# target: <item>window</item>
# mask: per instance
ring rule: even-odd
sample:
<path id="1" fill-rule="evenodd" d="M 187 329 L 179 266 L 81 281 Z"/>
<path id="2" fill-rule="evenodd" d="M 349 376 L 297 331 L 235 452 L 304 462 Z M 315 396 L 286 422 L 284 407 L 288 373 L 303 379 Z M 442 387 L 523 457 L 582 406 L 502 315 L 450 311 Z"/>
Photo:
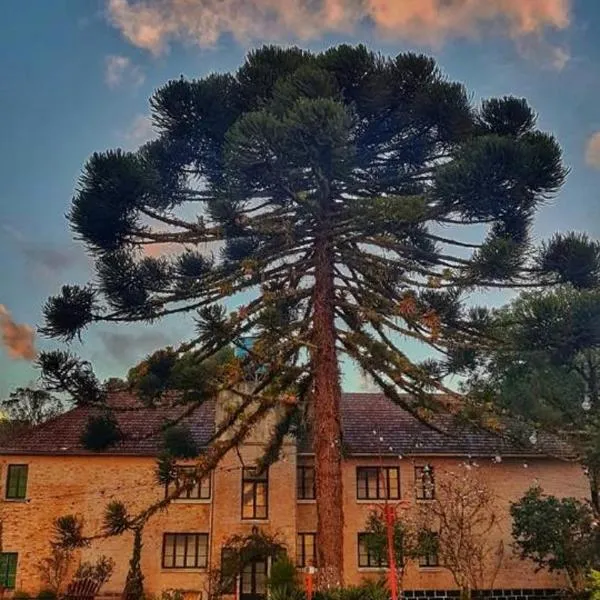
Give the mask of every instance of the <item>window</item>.
<path id="1" fill-rule="evenodd" d="M 6 499 L 25 499 L 26 495 L 28 471 L 28 465 L 8 465 L 6 489 Z"/>
<path id="2" fill-rule="evenodd" d="M 358 533 L 358 566 L 364 568 L 382 568 L 387 567 L 387 559 L 383 558 L 378 559 L 368 547 L 367 541 L 369 534 L 367 533 Z"/>
<path id="3" fill-rule="evenodd" d="M 385 499 L 386 497 L 390 499 L 399 499 L 400 493 L 399 468 L 395 467 L 357 467 L 357 499 Z"/>
<path id="4" fill-rule="evenodd" d="M 201 500 L 209 500 L 211 497 L 211 479 L 210 475 L 202 478 L 198 481 L 194 481 L 195 467 L 177 466 L 175 480 L 167 486 L 166 493 L 168 495 L 172 491 L 171 486 L 182 487 L 193 482 L 193 486 L 183 490 L 178 499 Z"/>
<path id="5" fill-rule="evenodd" d="M 224 546 L 221 551 L 221 564 L 220 581 L 221 593 L 225 595 L 232 595 L 236 594 L 237 582 L 237 574 L 235 571 L 235 566 L 237 563 L 235 559 L 235 551 L 232 549 Z"/>
<path id="6" fill-rule="evenodd" d="M 419 557 L 419 567 L 435 567 L 439 566 L 439 562 L 438 551 L 439 541 L 437 533 L 429 531 L 426 531 L 421 534 L 423 536 L 419 542 L 426 548 L 426 552 Z"/>
<path id="7" fill-rule="evenodd" d="M 208 534 L 204 533 L 165 533 L 163 538 L 162 568 L 206 568 L 208 563 Z"/>
<path id="8" fill-rule="evenodd" d="M 426 465 L 424 466 L 415 466 L 415 482 L 416 498 L 422 500 L 431 500 L 435 498 L 434 468 L 430 465 Z"/>
<path id="9" fill-rule="evenodd" d="M 268 473 L 266 470 L 260 473 L 254 468 L 243 468 L 242 481 L 242 519 L 268 519 Z"/>
<path id="10" fill-rule="evenodd" d="M 0 553 L 0 587 L 8 589 L 15 589 L 18 554 L 16 553 Z"/>
<path id="11" fill-rule="evenodd" d="M 315 533 L 299 533 L 297 537 L 297 544 L 296 559 L 297 567 L 303 568 L 309 566 L 316 566 L 316 537 Z"/>
<path id="12" fill-rule="evenodd" d="M 313 466 L 299 465 L 297 468 L 297 499 L 306 500 L 310 500 L 315 499 L 315 471 Z"/>

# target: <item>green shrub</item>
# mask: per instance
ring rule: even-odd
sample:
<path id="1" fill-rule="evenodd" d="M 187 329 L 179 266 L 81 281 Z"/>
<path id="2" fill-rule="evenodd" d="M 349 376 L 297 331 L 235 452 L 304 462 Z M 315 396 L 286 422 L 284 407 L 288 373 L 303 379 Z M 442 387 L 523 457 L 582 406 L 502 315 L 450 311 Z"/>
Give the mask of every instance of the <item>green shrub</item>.
<path id="1" fill-rule="evenodd" d="M 12 595 L 13 600 L 31 600 L 31 595 L 26 592 L 19 590 L 18 590 L 14 592 L 13 597 Z"/>
<path id="2" fill-rule="evenodd" d="M 304 592 L 300 588 L 296 586 L 284 585 L 279 586 L 270 588 L 269 595 L 269 600 L 305 600 L 306 597 Z"/>
<path id="3" fill-rule="evenodd" d="M 56 592 L 52 590 L 48 589 L 47 589 L 40 591 L 37 595 L 37 600 L 57 600 L 58 596 Z"/>
<path id="4" fill-rule="evenodd" d="M 298 586 L 297 572 L 294 564 L 287 555 L 282 555 L 272 564 L 269 582 L 269 588 L 271 591 L 278 588 L 285 587 L 294 588 Z"/>
<path id="5" fill-rule="evenodd" d="M 81 441 L 84 448 L 94 451 L 101 451 L 116 443 L 122 439 L 122 434 L 116 420 L 112 414 L 108 413 L 103 415 L 91 416 L 88 420 L 81 436 Z"/>
<path id="6" fill-rule="evenodd" d="M 163 438 L 164 451 L 176 458 L 185 459 L 189 459 L 196 458 L 199 453 L 199 449 L 194 439 L 192 432 L 187 426 L 179 425 L 180 426 L 169 427 L 164 431 Z"/>

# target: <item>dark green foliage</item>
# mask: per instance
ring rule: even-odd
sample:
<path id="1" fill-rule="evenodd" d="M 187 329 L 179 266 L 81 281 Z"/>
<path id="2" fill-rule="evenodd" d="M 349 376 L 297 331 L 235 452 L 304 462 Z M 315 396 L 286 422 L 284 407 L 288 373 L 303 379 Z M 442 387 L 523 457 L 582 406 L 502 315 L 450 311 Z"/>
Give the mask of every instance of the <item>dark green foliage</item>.
<path id="1" fill-rule="evenodd" d="M 156 477 L 159 484 L 163 485 L 167 485 L 173 481 L 175 477 L 176 460 L 172 455 L 167 452 L 162 452 L 157 460 L 156 473 Z"/>
<path id="2" fill-rule="evenodd" d="M 559 498 L 544 494 L 541 488 L 533 487 L 517 502 L 511 504 L 510 512 L 513 520 L 512 531 L 515 548 L 523 559 L 530 559 L 540 568 L 546 568 L 552 571 L 562 571 L 566 573 L 572 591 L 582 591 L 587 582 L 586 578 L 591 568 L 597 568 L 600 557 L 600 540 L 594 515 L 589 505 L 573 498 Z"/>
<path id="3" fill-rule="evenodd" d="M 191 431 L 189 428 L 183 425 L 178 425 L 165 429 L 163 436 L 164 451 L 175 458 L 182 459 L 187 459 L 196 458 L 200 451 Z"/>
<path id="4" fill-rule="evenodd" d="M 201 401 L 211 396 L 214 390 L 220 367 L 232 358 L 232 351 L 228 348 L 223 348 L 207 359 L 198 352 L 191 351 L 183 353 L 178 352 L 172 348 L 168 347 L 158 350 L 130 370 L 127 377 L 128 384 L 133 391 L 137 392 L 144 402 L 151 404 L 162 396 L 165 392 L 172 391 L 178 392 L 179 402 L 194 401 Z"/>
<path id="5" fill-rule="evenodd" d="M 43 310 L 46 326 L 40 329 L 42 334 L 69 342 L 81 333 L 93 320 L 93 313 L 98 308 L 95 298 L 95 294 L 91 286 L 84 287 L 64 285 L 61 291 L 61 295 L 49 298 L 45 304 Z"/>
<path id="6" fill-rule="evenodd" d="M 83 520 L 77 516 L 71 515 L 66 515 L 57 518 L 54 523 L 55 538 L 54 543 L 59 548 L 70 550 L 83 547 L 87 545 L 87 541 L 83 535 Z"/>
<path id="7" fill-rule="evenodd" d="M 275 536 L 270 535 L 258 530 L 248 535 L 234 535 L 229 537 L 223 544 L 223 548 L 227 548 L 227 559 L 223 561 L 222 570 L 223 568 L 222 576 L 226 579 L 237 576 L 242 570 L 244 566 L 258 560 L 263 560 L 268 557 L 270 557 L 275 560 L 286 554 L 286 549 L 284 544 Z"/>
<path id="8" fill-rule="evenodd" d="M 44 589 L 39 592 L 36 596 L 37 600 L 57 600 L 58 596 L 57 592 L 54 591 L 49 589 Z"/>
<path id="9" fill-rule="evenodd" d="M 272 564 L 268 583 L 270 591 L 283 588 L 292 589 L 297 587 L 298 583 L 298 573 L 296 567 L 287 555 L 280 555 Z"/>
<path id="10" fill-rule="evenodd" d="M 561 283 L 571 283 L 576 289 L 588 289 L 600 286 L 600 243 L 593 241 L 585 234 L 570 233 L 565 235 L 556 235 L 547 243 L 543 245 L 539 259 L 541 271 L 558 274 Z"/>
<path id="11" fill-rule="evenodd" d="M 111 535 L 118 535 L 124 532 L 130 528 L 130 517 L 126 507 L 122 502 L 116 501 L 111 501 L 107 506 L 104 513 L 104 530 Z"/>
<path id="12" fill-rule="evenodd" d="M 103 402 L 105 398 L 105 392 L 94 374 L 89 362 L 77 358 L 69 352 L 56 350 L 41 352 L 36 362 L 41 371 L 41 380 L 45 389 L 51 392 L 58 392 L 67 393 L 76 404 L 83 405 Z"/>
<path id="13" fill-rule="evenodd" d="M 83 445 L 87 450 L 98 451 L 102 451 L 115 444 L 122 439 L 122 434 L 115 418 L 109 411 L 103 414 L 89 417 L 81 437 L 81 441 Z"/>
<path id="14" fill-rule="evenodd" d="M 13 593 L 12 597 L 16 600 L 31 600 L 31 597 L 32 598 L 30 594 L 21 590 L 17 590 Z"/>
<path id="15" fill-rule="evenodd" d="M 132 556 L 129 563 L 129 568 L 126 579 L 125 585 L 122 596 L 123 600 L 144 600 L 144 590 L 143 585 L 144 577 L 141 568 L 142 532 L 142 528 L 136 528 L 134 532 Z"/>

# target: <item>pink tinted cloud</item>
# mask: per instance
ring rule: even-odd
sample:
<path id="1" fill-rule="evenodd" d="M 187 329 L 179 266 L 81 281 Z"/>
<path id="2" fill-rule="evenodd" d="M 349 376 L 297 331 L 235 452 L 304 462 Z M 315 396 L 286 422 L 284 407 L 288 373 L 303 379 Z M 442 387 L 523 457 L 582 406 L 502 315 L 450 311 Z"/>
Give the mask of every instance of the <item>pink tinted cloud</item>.
<path id="1" fill-rule="evenodd" d="M 243 41 L 271 39 L 312 39 L 324 34 L 352 30 L 361 22 L 368 20 L 389 37 L 437 44 L 448 38 L 473 36 L 494 27 L 513 38 L 542 34 L 546 29 L 565 29 L 569 24 L 572 0 L 299 0 L 107 0 L 109 17 L 113 23 L 132 44 L 157 54 L 165 50 L 171 40 L 182 40 L 204 46 L 213 46 L 223 34 L 230 34 Z"/>
<path id="2" fill-rule="evenodd" d="M 13 320 L 9 311 L 4 305 L 0 304 L 0 336 L 2 345 L 10 358 L 30 361 L 36 358 L 37 352 L 35 348 L 34 341 L 35 334 L 33 328 L 25 324 L 18 324 Z"/>

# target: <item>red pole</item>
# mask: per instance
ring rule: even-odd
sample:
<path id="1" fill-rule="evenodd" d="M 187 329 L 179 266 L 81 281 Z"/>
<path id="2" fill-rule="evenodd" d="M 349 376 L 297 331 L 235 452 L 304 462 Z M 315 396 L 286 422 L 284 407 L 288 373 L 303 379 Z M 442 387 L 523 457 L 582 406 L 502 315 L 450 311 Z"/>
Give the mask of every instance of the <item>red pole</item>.
<path id="1" fill-rule="evenodd" d="M 384 506 L 387 531 L 388 566 L 389 568 L 388 573 L 389 585 L 391 596 L 391 600 L 398 600 L 398 585 L 394 545 L 394 528 L 395 520 L 394 507 L 386 503 L 385 508 Z"/>
<path id="2" fill-rule="evenodd" d="M 305 580 L 306 594 L 307 600 L 312 600 L 313 594 L 313 574 L 314 568 L 311 566 L 309 566 L 305 575 Z"/>

